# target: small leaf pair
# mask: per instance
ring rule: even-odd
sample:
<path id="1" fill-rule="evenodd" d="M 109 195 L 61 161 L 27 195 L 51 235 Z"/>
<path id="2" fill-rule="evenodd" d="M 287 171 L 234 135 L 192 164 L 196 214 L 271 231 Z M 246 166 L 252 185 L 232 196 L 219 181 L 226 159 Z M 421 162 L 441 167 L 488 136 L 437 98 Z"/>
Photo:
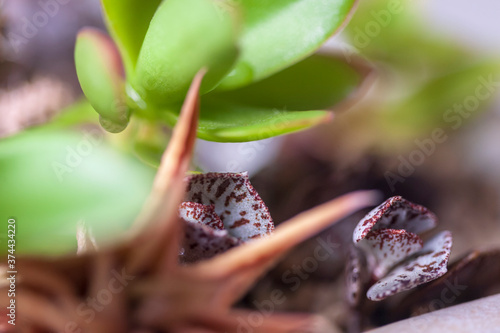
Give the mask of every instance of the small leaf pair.
<path id="1" fill-rule="evenodd" d="M 120 132 L 126 127 L 132 114 L 166 123 L 173 127 L 177 121 L 182 101 L 195 74 L 204 67 L 207 71 L 200 90 L 202 95 L 198 137 L 214 141 L 245 141 L 262 139 L 303 129 L 330 119 L 329 109 L 351 95 L 370 72 L 367 67 L 356 62 L 348 64 L 343 60 L 327 55 L 311 55 L 324 42 L 340 28 L 352 10 L 355 0 L 295 0 L 291 1 L 205 0 L 186 0 L 150 1 L 145 5 L 136 0 L 102 0 L 105 17 L 114 42 L 96 30 L 84 29 L 77 38 L 75 57 L 77 72 L 83 91 L 91 104 L 99 114 L 102 127 L 111 132 Z"/>
<path id="2" fill-rule="evenodd" d="M 190 176 L 186 201 L 181 204 L 179 211 L 180 216 L 185 222 L 186 232 L 183 247 L 182 259 L 186 262 L 193 262 L 198 260 L 212 257 L 244 242 L 271 234 L 274 229 L 274 225 L 268 210 L 263 201 L 249 182 L 247 173 L 210 173 Z"/>
<path id="3" fill-rule="evenodd" d="M 423 240 L 417 235 L 436 227 L 437 217 L 425 207 L 411 203 L 401 197 L 397 196 L 388 199 L 364 217 L 358 224 L 353 233 L 353 242 L 362 251 L 355 251 L 349 261 L 348 276 L 348 299 L 355 304 L 359 298 L 358 292 L 363 289 L 363 279 L 357 277 L 363 269 L 359 255 L 363 254 L 367 261 L 368 270 L 371 280 L 377 281 L 368 289 L 367 296 L 370 300 L 378 301 L 402 291 L 408 290 L 424 283 L 434 280 L 447 272 L 447 265 L 451 249 L 452 241 L 451 233 L 447 231 L 440 232 L 424 244 Z"/>

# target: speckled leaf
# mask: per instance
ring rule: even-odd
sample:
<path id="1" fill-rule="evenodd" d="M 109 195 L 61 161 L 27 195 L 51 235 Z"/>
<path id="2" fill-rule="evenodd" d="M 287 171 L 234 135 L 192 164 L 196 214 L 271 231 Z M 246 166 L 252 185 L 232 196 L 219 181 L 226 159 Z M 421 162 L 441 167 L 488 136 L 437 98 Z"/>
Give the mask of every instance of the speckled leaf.
<path id="1" fill-rule="evenodd" d="M 435 236 L 425 244 L 419 255 L 400 265 L 385 277 L 373 285 L 367 292 L 367 296 L 370 300 L 377 301 L 384 299 L 387 297 L 403 291 L 411 289 L 421 284 L 434 280 L 443 275 L 447 272 L 447 266 L 452 244 L 452 239 L 451 232 L 447 231 L 443 231 Z"/>
<path id="2" fill-rule="evenodd" d="M 205 174 L 194 175 L 189 177 L 188 193 L 186 200 L 207 205 L 213 205 L 216 213 L 220 217 L 224 224 L 224 228 L 233 236 L 243 241 L 251 239 L 258 238 L 271 233 L 274 229 L 274 225 L 270 215 L 268 209 L 249 181 L 247 173 L 209 173 Z"/>
<path id="3" fill-rule="evenodd" d="M 364 286 L 368 279 L 368 275 L 365 257 L 363 255 L 359 249 L 351 245 L 348 251 L 348 255 L 346 261 L 346 272 L 345 276 L 346 288 L 346 292 L 345 294 L 347 302 L 352 306 L 356 306 L 360 301 Z"/>
<path id="4" fill-rule="evenodd" d="M 355 0 L 235 0 L 235 5 L 241 9 L 244 23 L 240 46 L 241 46 L 241 54 L 234 69 L 224 80 L 221 85 L 225 88 L 235 88 L 266 77 L 297 62 L 313 52 L 342 26 L 353 8 Z"/>
<path id="5" fill-rule="evenodd" d="M 378 230 L 387 228 L 394 229 L 404 229 L 409 232 L 417 234 L 434 228 L 437 222 L 437 217 L 426 208 L 408 201 L 399 196 L 395 196 L 388 199 L 365 216 L 357 225 L 353 233 L 353 241 L 356 243 L 366 237 L 371 230 Z"/>
<path id="6" fill-rule="evenodd" d="M 191 202 L 183 202 L 180 206 L 179 211 L 179 215 L 184 221 L 196 223 L 200 223 L 209 227 L 216 230 L 224 230 L 224 226 L 222 221 L 219 216 L 215 212 L 213 205 L 205 205 L 197 203 Z"/>
<path id="7" fill-rule="evenodd" d="M 241 241 L 230 235 L 227 231 L 223 229 L 223 223 L 217 214 L 216 214 L 212 205 L 206 205 L 190 202 L 184 202 L 180 205 L 179 214 L 181 219 L 185 221 L 185 237 L 182 244 L 183 250 L 181 257 L 182 262 L 194 262 L 203 259 L 210 258 L 217 254 L 224 252 L 233 247 L 239 245 Z"/>
<path id="8" fill-rule="evenodd" d="M 371 273 L 377 279 L 383 277 L 394 265 L 422 249 L 423 245 L 423 241 L 418 235 L 404 230 L 390 229 L 383 229 L 369 232 L 367 236 L 357 244 L 363 248 L 367 254 Z"/>

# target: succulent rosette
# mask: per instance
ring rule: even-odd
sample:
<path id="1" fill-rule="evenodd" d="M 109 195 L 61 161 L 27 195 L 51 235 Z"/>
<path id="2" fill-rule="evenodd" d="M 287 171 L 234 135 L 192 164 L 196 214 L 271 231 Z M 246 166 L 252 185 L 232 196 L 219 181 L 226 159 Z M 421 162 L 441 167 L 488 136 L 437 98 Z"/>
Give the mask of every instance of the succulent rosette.
<path id="1" fill-rule="evenodd" d="M 366 285 L 370 285 L 366 294 L 369 300 L 379 301 L 400 292 L 411 289 L 419 285 L 435 280 L 446 273 L 452 244 L 451 231 L 441 231 L 425 242 L 419 235 L 435 227 L 437 223 L 437 217 L 426 208 L 408 201 L 399 196 L 388 199 L 365 216 L 358 224 L 353 233 L 353 241 L 356 248 L 352 250 L 348 263 L 347 273 L 348 299 L 352 305 L 357 303 L 361 292 L 365 290 Z"/>

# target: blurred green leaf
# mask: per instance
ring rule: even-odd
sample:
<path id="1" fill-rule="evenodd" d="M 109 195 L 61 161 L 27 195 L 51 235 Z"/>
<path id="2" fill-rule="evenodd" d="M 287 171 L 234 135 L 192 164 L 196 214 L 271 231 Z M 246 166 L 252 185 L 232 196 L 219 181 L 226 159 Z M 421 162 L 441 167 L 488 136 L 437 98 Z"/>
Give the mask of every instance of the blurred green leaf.
<path id="1" fill-rule="evenodd" d="M 16 241 L 18 253 L 42 255 L 49 254 L 75 253 L 76 245 L 76 226 L 78 221 L 83 220 L 101 243 L 112 240 L 129 227 L 139 212 L 143 202 L 150 191 L 154 174 L 152 169 L 142 164 L 135 159 L 111 149 L 106 143 L 101 133 L 92 131 L 76 133 L 67 131 L 50 129 L 38 129 L 24 132 L 18 135 L 0 141 L 0 217 L 3 225 L 2 234 L 7 230 L 5 226 L 7 219 L 12 217 L 16 219 Z"/>
<path id="2" fill-rule="evenodd" d="M 119 55 L 112 41 L 107 36 L 95 29 L 86 28 L 78 34 L 75 50 L 75 64 L 78 77 L 82 90 L 94 109 L 99 113 L 101 125 L 107 130 L 114 133 L 122 131 L 127 126 L 129 119 L 129 109 L 126 103 L 126 98 L 124 85 L 123 72 Z"/>
<path id="3" fill-rule="evenodd" d="M 431 80 L 412 96 L 392 106 L 385 112 L 380 113 L 379 121 L 382 133 L 391 136 L 390 140 L 402 141 L 411 140 L 427 134 L 435 128 L 442 128 L 446 130 L 457 129 L 465 122 L 473 118 L 485 108 L 499 90 L 500 86 L 500 61 L 484 61 L 464 67 L 451 73 Z"/>
<path id="4" fill-rule="evenodd" d="M 157 8 L 162 0 L 149 0 L 145 1 L 129 0 L 102 0 L 104 12 L 108 27 L 114 39 L 117 43 L 128 75 L 132 75 L 145 36 L 151 20 Z"/>
<path id="5" fill-rule="evenodd" d="M 232 89 L 264 78 L 299 61 L 312 53 L 333 34 L 338 30 L 345 21 L 353 7 L 356 0 L 235 0 L 232 2 L 242 10 L 244 24 L 241 41 L 241 54 L 234 69 L 221 83 L 220 89 Z"/>
<path id="6" fill-rule="evenodd" d="M 370 0 L 361 2 L 344 32 L 350 37 L 351 44 L 362 54 L 373 60 L 386 62 L 391 66 L 404 70 L 412 76 L 412 80 L 416 80 L 417 76 L 443 74 L 451 69 L 462 65 L 469 59 L 465 50 L 449 39 L 438 35 L 435 30 L 431 30 L 426 23 L 417 12 L 416 3 L 409 0 L 402 1 L 384 0 Z"/>
<path id="7" fill-rule="evenodd" d="M 361 64 L 357 65 L 346 63 L 343 59 L 328 55 L 316 54 L 276 74 L 258 82 L 236 90 L 217 93 L 211 93 L 219 99 L 223 99 L 234 103 L 257 107 L 295 110 L 300 111 L 328 109 L 348 97 L 357 89 L 369 72 L 369 68 Z"/>
<path id="8" fill-rule="evenodd" d="M 225 101 L 212 98 L 208 96 L 203 96 L 201 103 L 201 110 L 198 131 L 198 137 L 205 140 L 223 142 L 239 142 L 259 140 L 305 129 L 320 123 L 328 121 L 332 116 L 331 112 L 325 111 L 285 111 L 276 109 L 255 107 L 235 104 Z M 177 122 L 178 115 L 175 107 L 172 111 L 161 112 L 163 118 L 168 124 L 172 126 Z"/>
<path id="9" fill-rule="evenodd" d="M 231 14 L 210 0 L 168 0 L 161 3 L 152 21 L 144 41 L 138 60 L 135 79 L 132 85 L 146 103 L 162 105 L 182 100 L 194 76 L 201 68 L 205 67 L 209 70 L 203 81 L 202 92 L 206 92 L 212 89 L 230 69 L 237 55 L 236 45 L 237 31 L 234 19 Z"/>

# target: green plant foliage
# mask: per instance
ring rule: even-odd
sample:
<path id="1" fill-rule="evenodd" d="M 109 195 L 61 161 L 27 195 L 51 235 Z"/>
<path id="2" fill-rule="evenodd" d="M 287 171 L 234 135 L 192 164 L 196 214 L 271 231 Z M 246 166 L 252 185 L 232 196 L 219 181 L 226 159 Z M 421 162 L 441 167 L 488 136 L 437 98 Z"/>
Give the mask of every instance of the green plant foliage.
<path id="1" fill-rule="evenodd" d="M 109 29 L 120 50 L 125 66 L 127 70 L 127 74 L 132 75 L 135 67 L 140 50 L 151 20 L 157 8 L 162 0 L 149 0 L 145 1 L 129 0 L 102 0 L 104 15 Z"/>
<path id="2" fill-rule="evenodd" d="M 25 253 L 43 255 L 74 253 L 76 246 L 76 226 L 79 221 L 84 221 L 101 243 L 115 239 L 128 228 L 139 211 L 150 190 L 154 174 L 153 170 L 131 157 L 112 149 L 106 142 L 102 133 L 95 129 L 76 133 L 65 130 L 47 128 L 27 131 L 12 137 L 0 141 L 0 212 L 2 221 L 12 218 L 16 218 L 16 250 L 18 254 Z"/>
<path id="3" fill-rule="evenodd" d="M 287 67 L 311 54 L 339 29 L 354 6 L 355 0 L 237 0 L 233 0 L 233 4 L 241 9 L 244 23 L 241 39 L 241 54 L 233 71 L 223 82 L 221 86 L 225 89 L 238 87 L 259 80 Z"/>
<path id="4" fill-rule="evenodd" d="M 161 105 L 169 104 L 183 99 L 191 82 L 195 75 L 200 69 L 205 67 L 208 71 L 203 81 L 202 92 L 210 91 L 230 69 L 237 55 L 236 44 L 235 22 L 230 15 L 219 8 L 209 0 L 169 0 L 162 3 L 155 14 L 145 38 L 138 60 L 135 78 L 132 85 L 146 103 Z"/>
<path id="5" fill-rule="evenodd" d="M 75 51 L 75 62 L 77 72 L 83 92 L 95 110 L 99 113 L 101 124 L 108 131 L 114 133 L 122 131 L 127 125 L 129 120 L 129 109 L 126 102 L 125 90 L 120 58 L 111 40 L 106 36 L 94 29 L 85 29 L 79 33 L 76 44 Z"/>
<path id="6" fill-rule="evenodd" d="M 426 83 L 417 91 L 407 98 L 391 106 L 389 110 L 380 114 L 379 122 L 381 127 L 386 128 L 383 132 L 393 137 L 387 140 L 411 140 L 422 135 L 422 133 L 429 134 L 434 128 L 441 128 L 445 130 L 456 130 L 464 123 L 482 112 L 498 91 L 498 83 L 500 79 L 500 62 L 496 60 L 480 61 L 472 65 L 464 66 L 450 73 L 435 78 Z"/>
<path id="7" fill-rule="evenodd" d="M 368 69 L 347 64 L 343 59 L 332 55 L 322 54 L 316 54 L 270 77 L 239 89 L 213 94 L 214 97 L 236 103 L 259 107 L 274 108 L 281 110 L 295 110 L 300 111 L 324 109 L 328 109 L 346 99 L 362 83 L 364 76 L 368 73 Z"/>
<path id="8" fill-rule="evenodd" d="M 314 125 L 327 118 L 323 112 L 313 111 L 301 114 L 286 115 L 287 110 L 295 111 L 325 110 L 331 108 L 353 92 L 366 76 L 342 61 L 320 56 L 307 58 L 342 26 L 353 9 L 355 0 L 278 0 L 274 1 L 252 0 L 185 0 L 151 1 L 136 19 L 133 14 L 143 5 L 137 0 L 102 0 L 111 33 L 122 54 L 127 74 L 125 88 L 126 92 L 127 118 L 129 110 L 139 118 L 175 124 L 181 102 L 194 75 L 204 67 L 207 71 L 200 92 L 208 96 L 203 98 L 199 136 L 216 141 L 245 141 L 287 133 Z M 102 118 L 106 129 L 122 130 L 127 123 L 111 118 L 117 115 L 116 110 L 103 108 L 95 99 L 103 99 L 102 103 L 109 105 L 111 94 L 106 94 L 106 89 L 90 88 L 88 83 L 97 80 L 101 83 L 107 82 L 102 77 L 100 64 L 84 59 L 83 55 L 102 61 L 96 50 L 89 46 L 87 52 L 77 43 L 77 55 L 78 75 L 87 96 Z M 269 122 L 283 123 L 283 117 L 296 119 L 280 130 L 269 131 Z M 149 144 L 144 141 L 138 147 L 147 152 Z M 257 135 L 255 131 L 269 134 Z"/>

